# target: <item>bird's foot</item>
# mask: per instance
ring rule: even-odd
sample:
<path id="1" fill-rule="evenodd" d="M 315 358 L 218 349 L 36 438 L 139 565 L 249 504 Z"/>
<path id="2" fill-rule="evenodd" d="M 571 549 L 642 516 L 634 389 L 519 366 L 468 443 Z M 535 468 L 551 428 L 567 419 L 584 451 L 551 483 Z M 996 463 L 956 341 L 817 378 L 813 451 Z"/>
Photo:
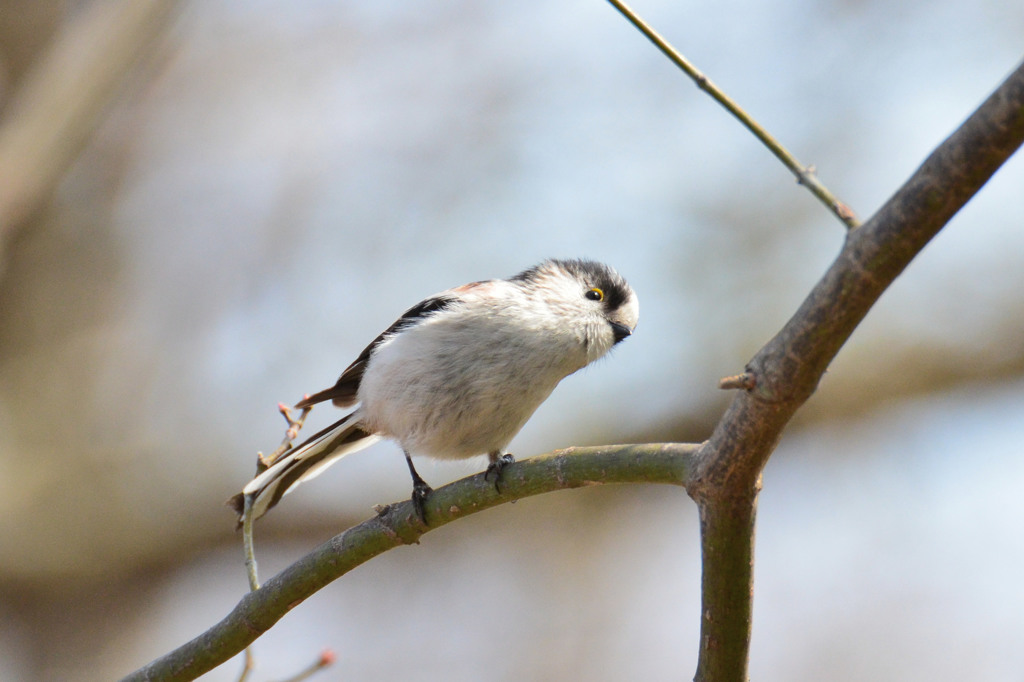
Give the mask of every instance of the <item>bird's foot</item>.
<path id="1" fill-rule="evenodd" d="M 501 494 L 500 481 L 504 468 L 514 463 L 516 458 L 511 454 L 507 453 L 500 456 L 492 457 L 489 465 L 486 470 L 484 475 L 485 481 L 491 481 L 493 478 L 496 492 Z"/>
<path id="2" fill-rule="evenodd" d="M 420 522 L 427 526 L 425 511 L 425 503 L 428 497 L 433 491 L 431 487 L 425 482 L 421 480 L 414 483 L 411 499 L 415 513 Z"/>

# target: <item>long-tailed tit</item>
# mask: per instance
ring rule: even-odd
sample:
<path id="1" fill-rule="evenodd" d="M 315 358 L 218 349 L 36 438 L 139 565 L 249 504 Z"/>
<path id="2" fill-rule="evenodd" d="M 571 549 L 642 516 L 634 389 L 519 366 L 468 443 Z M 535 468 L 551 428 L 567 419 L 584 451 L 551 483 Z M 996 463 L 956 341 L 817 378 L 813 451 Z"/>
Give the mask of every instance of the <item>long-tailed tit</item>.
<path id="1" fill-rule="evenodd" d="M 609 266 L 586 260 L 548 260 L 509 279 L 474 282 L 434 295 L 408 310 L 389 328 L 370 343 L 332 386 L 297 403 L 300 409 L 328 400 L 341 409 L 358 404 L 357 409 L 292 450 L 255 478 L 229 502 L 242 515 L 245 495 L 249 495 L 253 520 L 264 514 L 300 483 L 313 478 L 338 459 L 386 437 L 395 440 L 404 451 L 413 482 L 412 502 L 422 521 L 424 501 L 432 490 L 414 469 L 411 454 L 450 459 L 489 455 L 488 475 L 498 481 L 503 466 L 514 461 L 505 448 L 561 380 L 599 358 L 632 333 L 638 321 L 638 300 L 628 283 Z"/>

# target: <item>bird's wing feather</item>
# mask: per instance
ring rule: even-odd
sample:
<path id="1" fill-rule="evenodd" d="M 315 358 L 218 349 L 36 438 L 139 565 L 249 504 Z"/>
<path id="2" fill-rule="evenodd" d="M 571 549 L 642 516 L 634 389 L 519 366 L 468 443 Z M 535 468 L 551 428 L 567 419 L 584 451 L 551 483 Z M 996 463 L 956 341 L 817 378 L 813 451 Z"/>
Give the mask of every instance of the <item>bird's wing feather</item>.
<path id="1" fill-rule="evenodd" d="M 309 396 L 296 404 L 296 408 L 304 408 L 331 399 L 336 407 L 349 407 L 356 402 L 360 383 L 372 353 L 387 338 L 407 328 L 448 307 L 458 299 L 449 294 L 441 294 L 424 300 L 408 310 L 386 330 L 377 336 L 343 372 L 334 386 Z"/>

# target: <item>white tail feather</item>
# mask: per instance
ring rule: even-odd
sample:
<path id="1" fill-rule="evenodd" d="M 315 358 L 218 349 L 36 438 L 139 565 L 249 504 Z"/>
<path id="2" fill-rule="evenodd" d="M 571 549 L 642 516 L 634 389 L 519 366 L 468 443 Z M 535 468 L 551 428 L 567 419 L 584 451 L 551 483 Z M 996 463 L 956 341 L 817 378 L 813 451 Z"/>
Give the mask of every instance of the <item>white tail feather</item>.
<path id="1" fill-rule="evenodd" d="M 364 448 L 380 440 L 379 436 L 365 433 L 355 415 L 349 415 L 323 430 L 281 458 L 265 471 L 258 475 L 243 488 L 242 495 L 252 495 L 252 515 L 254 520 L 262 516 L 284 496 L 293 490 L 301 483 L 317 476 L 333 463 L 346 455 Z"/>

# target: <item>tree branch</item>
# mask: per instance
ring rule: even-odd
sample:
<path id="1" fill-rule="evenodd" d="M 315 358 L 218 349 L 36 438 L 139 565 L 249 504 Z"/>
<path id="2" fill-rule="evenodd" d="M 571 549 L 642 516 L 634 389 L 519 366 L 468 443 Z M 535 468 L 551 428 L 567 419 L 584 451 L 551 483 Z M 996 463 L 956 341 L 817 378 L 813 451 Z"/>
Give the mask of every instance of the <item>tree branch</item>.
<path id="1" fill-rule="evenodd" d="M 274 577 L 257 590 L 246 594 L 228 616 L 198 637 L 125 677 L 124 681 L 191 680 L 233 657 L 275 624 L 286 613 L 326 585 L 375 556 L 400 545 L 416 543 L 423 534 L 465 516 L 517 499 L 557 490 L 611 483 L 660 483 L 685 485 L 691 468 L 691 458 L 699 446 L 684 444 L 650 444 L 571 448 L 533 457 L 506 467 L 502 474 L 500 494 L 482 473 L 455 482 L 435 490 L 425 502 L 429 528 L 419 523 L 409 501 L 383 508 L 379 515 L 339 534 Z"/>
<path id="2" fill-rule="evenodd" d="M 848 228 L 856 228 L 860 223 L 851 208 L 832 194 L 816 176 L 813 168 L 804 165 L 748 113 L 698 69 L 622 0 L 609 0 L 610 4 L 614 7 L 680 69 L 696 83 L 698 87 L 709 95 L 747 128 L 796 178 L 799 184 L 804 186 Z"/>
<path id="3" fill-rule="evenodd" d="M 754 386 L 737 394 L 709 440 L 699 450 L 688 490 L 700 508 L 704 561 L 701 647 L 696 681 L 746 681 L 751 616 L 753 525 L 761 472 L 791 416 L 810 397 L 833 358 L 884 291 L 924 247 L 1024 142 L 1024 67 L 1023 63 L 925 162 L 866 224 L 847 233 L 846 243 L 839 256 L 784 328 L 756 354 L 745 369 Z"/>

